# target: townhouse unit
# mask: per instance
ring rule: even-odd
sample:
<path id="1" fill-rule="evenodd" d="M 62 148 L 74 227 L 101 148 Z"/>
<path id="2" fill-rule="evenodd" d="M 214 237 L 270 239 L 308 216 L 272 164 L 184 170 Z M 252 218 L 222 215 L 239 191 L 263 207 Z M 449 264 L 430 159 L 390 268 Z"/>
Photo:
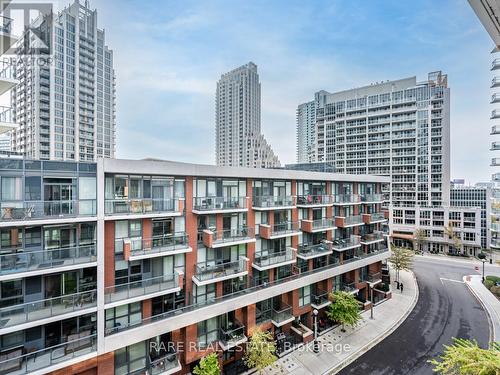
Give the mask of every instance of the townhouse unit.
<path id="1" fill-rule="evenodd" d="M 356 295 L 362 309 L 391 296 L 385 288 L 374 288 L 381 280 L 382 263 L 389 255 L 386 238 L 380 227 L 387 219 L 381 209 L 381 185 L 388 182 L 386 177 L 296 171 L 208 166 L 164 161 L 101 159 L 96 163 L 0 159 L 0 301 L 0 373 L 5 374 L 43 373 L 66 374 L 180 374 L 189 372 L 205 354 L 216 351 L 225 373 L 236 373 L 244 345 L 256 327 L 273 332 L 281 354 L 288 343 L 294 344 L 312 339 L 312 310 L 319 310 L 319 330 L 326 330 L 329 324 L 325 317 L 330 291 L 345 290 Z"/>

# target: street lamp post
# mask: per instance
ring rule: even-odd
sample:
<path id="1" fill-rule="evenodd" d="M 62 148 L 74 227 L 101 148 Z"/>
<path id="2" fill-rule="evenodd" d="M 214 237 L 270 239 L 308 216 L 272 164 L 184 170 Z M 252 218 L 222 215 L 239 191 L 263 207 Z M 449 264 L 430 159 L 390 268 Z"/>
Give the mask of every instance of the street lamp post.
<path id="1" fill-rule="evenodd" d="M 487 260 L 486 261 L 486 256 L 482 251 L 479 255 L 478 253 L 478 257 L 482 262 L 482 282 L 484 285 L 485 279 L 485 264 Z"/>
<path id="2" fill-rule="evenodd" d="M 370 285 L 371 298 L 370 296 L 371 301 L 370 318 L 370 319 L 374 319 L 373 314 L 373 307 L 374 303 L 373 298 L 373 285 L 370 284 L 369 287 Z"/>
<path id="3" fill-rule="evenodd" d="M 313 352 L 315 353 L 319 353 L 319 347 L 317 339 L 318 328 L 317 325 L 317 320 L 318 310 L 316 309 L 313 310 L 314 320 L 314 335 Z"/>

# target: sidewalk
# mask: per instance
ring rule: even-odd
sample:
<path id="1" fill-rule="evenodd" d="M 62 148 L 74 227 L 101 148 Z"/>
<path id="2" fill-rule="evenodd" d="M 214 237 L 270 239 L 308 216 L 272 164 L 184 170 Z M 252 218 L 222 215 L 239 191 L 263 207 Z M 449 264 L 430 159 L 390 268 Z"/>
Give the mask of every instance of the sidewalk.
<path id="1" fill-rule="evenodd" d="M 500 340 L 500 302 L 482 283 L 480 275 L 471 275 L 469 276 L 464 276 L 464 281 L 473 295 L 475 296 L 486 311 L 489 318 L 490 328 L 490 341 L 496 341 Z"/>
<path id="2" fill-rule="evenodd" d="M 393 332 L 406 318 L 413 309 L 418 298 L 418 289 L 415 278 L 412 273 L 402 271 L 400 275 L 404 286 L 403 294 L 395 288 L 395 283 L 392 283 L 392 299 L 382 302 L 374 307 L 374 320 L 370 319 L 370 311 L 362 312 L 362 321 L 354 328 L 346 328 L 346 332 L 342 333 L 338 327 L 318 338 L 320 352 L 316 355 L 312 350 L 312 343 L 302 347 L 279 359 L 276 367 L 269 367 L 264 370 L 265 374 L 271 375 L 284 374 L 303 375 L 334 374 L 352 362 Z M 390 278 L 394 279 L 392 273 Z"/>

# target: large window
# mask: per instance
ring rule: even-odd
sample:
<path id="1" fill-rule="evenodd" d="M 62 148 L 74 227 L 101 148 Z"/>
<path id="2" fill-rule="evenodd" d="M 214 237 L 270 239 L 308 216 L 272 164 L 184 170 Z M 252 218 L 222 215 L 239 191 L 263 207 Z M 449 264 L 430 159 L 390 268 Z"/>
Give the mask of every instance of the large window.
<path id="1" fill-rule="evenodd" d="M 1 177 L 1 201 L 16 201 L 22 199 L 22 177 Z"/>
<path id="2" fill-rule="evenodd" d="M 310 285 L 306 286 L 305 286 L 299 289 L 299 306 L 302 307 L 307 305 L 311 303 L 311 289 Z"/>
<path id="3" fill-rule="evenodd" d="M 115 351 L 115 374 L 118 375 L 133 373 L 140 370 L 145 369 L 146 365 L 146 343 L 143 341 L 136 344 L 123 348 L 121 348 Z"/>
<path id="4" fill-rule="evenodd" d="M 111 333 L 114 329 L 121 329 L 141 323 L 142 319 L 141 302 L 137 302 L 126 305 L 118 306 L 114 308 L 106 309 L 105 313 L 106 321 L 105 325 L 107 333 Z"/>
<path id="5" fill-rule="evenodd" d="M 205 348 L 213 342 L 218 339 L 218 330 L 217 317 L 202 321 L 197 324 L 198 338 L 198 344 L 200 348 Z"/>

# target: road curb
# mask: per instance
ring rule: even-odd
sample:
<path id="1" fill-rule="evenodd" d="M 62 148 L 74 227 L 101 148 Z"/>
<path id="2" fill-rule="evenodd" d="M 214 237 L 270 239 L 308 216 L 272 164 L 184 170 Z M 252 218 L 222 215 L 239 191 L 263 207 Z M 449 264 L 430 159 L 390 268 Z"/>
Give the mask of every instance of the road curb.
<path id="1" fill-rule="evenodd" d="M 495 331 L 493 323 L 493 319 L 489 310 L 480 297 L 472 287 L 467 281 L 466 278 L 471 276 L 464 276 L 463 279 L 464 282 L 471 293 L 476 299 L 482 307 L 484 311 L 485 311 L 488 319 L 489 330 L 490 334 L 489 341 L 492 342 L 496 342 L 496 338 Z"/>
<path id="2" fill-rule="evenodd" d="M 418 284 L 416 280 L 416 277 L 413 271 L 409 271 L 412 276 L 416 292 L 414 298 L 410 307 L 390 328 L 380 335 L 369 342 L 363 347 L 359 349 L 350 356 L 332 368 L 323 373 L 323 375 L 333 375 L 337 373 L 360 357 L 382 341 L 396 330 L 408 317 L 415 307 L 419 297 L 419 293 Z"/>

